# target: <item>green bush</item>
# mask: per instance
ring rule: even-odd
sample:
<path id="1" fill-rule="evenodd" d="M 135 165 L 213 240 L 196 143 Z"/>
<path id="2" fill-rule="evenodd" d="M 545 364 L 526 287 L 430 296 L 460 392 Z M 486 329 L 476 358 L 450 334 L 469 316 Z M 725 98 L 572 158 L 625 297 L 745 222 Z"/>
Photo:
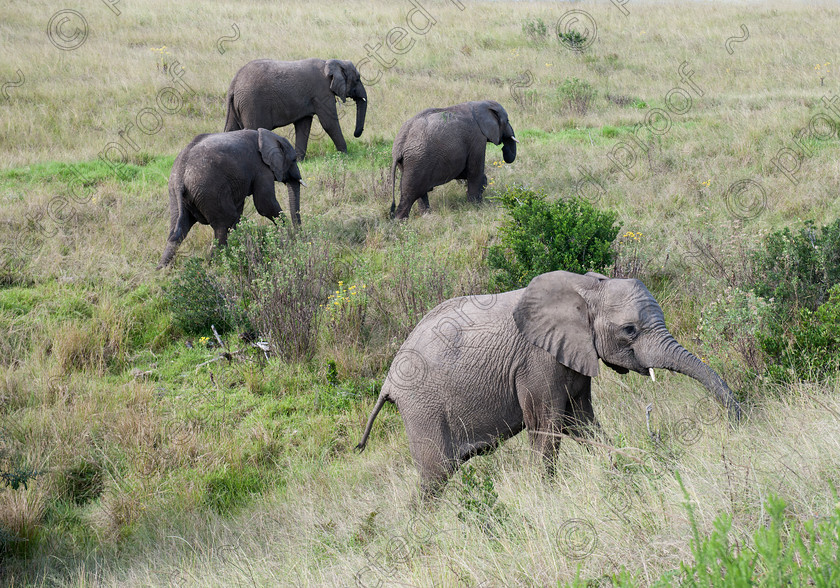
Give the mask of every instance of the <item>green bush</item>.
<path id="1" fill-rule="evenodd" d="M 676 586 L 692 587 L 727 586 L 766 586 L 770 587 L 801 586 L 833 587 L 840 583 L 840 502 L 836 503 L 829 515 L 816 520 L 809 520 L 799 525 L 785 517 L 786 504 L 781 498 L 771 495 L 763 506 L 769 517 L 769 524 L 762 525 L 753 534 L 751 542 L 733 541 L 730 537 L 733 517 L 725 512 L 716 517 L 711 534 L 701 537 L 695 517 L 695 509 L 682 481 L 678 478 L 684 494 L 693 537 L 690 543 L 694 562 L 681 562 L 678 570 L 668 571 L 652 583 L 644 577 L 636 577 L 626 569 L 610 577 L 603 578 L 612 586 L 627 588 L 647 585 L 657 588 Z M 603 584 L 585 580 L 579 574 L 569 586 L 576 588 Z"/>
<path id="2" fill-rule="evenodd" d="M 828 301 L 812 311 L 807 308 L 800 309 L 798 319 L 789 325 L 777 319 L 771 322 L 770 333 L 760 338 L 761 348 L 773 362 L 768 367 L 768 374 L 776 380 L 787 382 L 795 380 L 819 380 L 840 370 L 840 283 L 830 289 Z"/>
<path id="3" fill-rule="evenodd" d="M 186 261 L 183 267 L 163 289 L 172 311 L 175 325 L 188 334 L 198 334 L 210 331 L 210 326 L 215 325 L 221 332 L 234 328 L 237 321 L 223 292 L 222 286 L 214 272 L 198 258 L 191 258 Z"/>
<path id="4" fill-rule="evenodd" d="M 836 372 L 840 366 L 840 218 L 833 223 L 817 229 L 811 221 L 796 233 L 788 228 L 769 234 L 759 249 L 753 255 L 754 275 L 760 277 L 753 286 L 754 292 L 768 301 L 772 310 L 768 315 L 766 332 L 758 334 L 759 346 L 768 359 L 766 371 L 772 379 L 783 382 L 798 380 L 819 380 Z"/>
<path id="5" fill-rule="evenodd" d="M 533 40 L 539 41 L 544 39 L 546 37 L 548 30 L 547 24 L 541 18 L 529 19 L 522 22 L 522 33 Z"/>
<path id="6" fill-rule="evenodd" d="M 765 508 L 770 518 L 770 524 L 759 528 L 754 534 L 752 547 L 740 547 L 729 540 L 732 521 L 731 515 L 721 513 L 714 522 L 714 531 L 707 537 L 700 537 L 694 515 L 694 508 L 689 501 L 686 505 L 694 537 L 691 543 L 694 559 L 693 564 L 682 562 L 679 573 L 681 586 L 750 586 L 754 585 L 777 586 L 836 586 L 840 578 L 840 505 L 827 517 L 818 521 L 805 521 L 800 530 L 788 524 L 784 515 L 786 504 L 781 498 L 771 496 L 766 501 Z M 671 586 L 678 574 L 674 572 L 664 576 L 656 586 Z M 683 485 L 686 501 L 691 500 Z"/>
<path id="7" fill-rule="evenodd" d="M 476 524 L 482 531 L 492 538 L 497 538 L 508 521 L 509 515 L 508 511 L 504 504 L 500 501 L 490 472 L 486 470 L 479 473 L 473 465 L 468 464 L 461 468 L 462 482 L 459 488 L 459 510 L 457 514 L 458 519 L 464 522 Z"/>
<path id="8" fill-rule="evenodd" d="M 772 298 L 777 305 L 815 310 L 827 299 L 828 292 L 835 284 L 840 283 L 840 218 L 818 230 L 810 221 L 797 234 L 786 228 L 766 236 L 762 247 L 756 252 L 754 258 L 756 275 L 763 276 L 754 289 L 758 295 L 768 299 Z"/>
<path id="9" fill-rule="evenodd" d="M 573 29 L 566 32 L 558 32 L 558 37 L 561 43 L 567 47 L 576 51 L 582 51 L 585 47 L 588 37 Z"/>
<path id="10" fill-rule="evenodd" d="M 500 242 L 491 246 L 488 252 L 488 264 L 496 271 L 492 277 L 491 286 L 498 290 L 509 290 L 524 287 L 536 276 L 549 271 L 560 270 L 582 273 L 592 270 L 601 271 L 613 263 L 615 254 L 611 246 L 620 229 L 615 223 L 617 216 L 613 211 L 600 211 L 586 201 L 579 199 L 548 201 L 545 192 L 514 186 L 501 195 L 494 198 L 505 208 L 509 215 L 499 229 L 498 238 Z"/>
<path id="11" fill-rule="evenodd" d="M 586 113 L 595 99 L 597 94 L 593 87 L 587 82 L 575 77 L 571 77 L 564 80 L 557 90 L 557 95 L 562 109 L 574 112 L 582 115 Z"/>
<path id="12" fill-rule="evenodd" d="M 188 260 L 183 269 L 165 289 L 177 325 L 190 333 L 209 333 L 211 323 L 221 332 L 237 329 L 244 331 L 255 330 L 270 342 L 273 348 L 287 359 L 305 358 L 312 354 L 317 336 L 319 311 L 327 300 L 333 278 L 333 261 L 328 248 L 316 234 L 292 233 L 273 225 L 260 226 L 249 220 L 244 220 L 229 234 L 227 246 L 218 250 L 211 265 L 206 267 L 199 259 Z"/>

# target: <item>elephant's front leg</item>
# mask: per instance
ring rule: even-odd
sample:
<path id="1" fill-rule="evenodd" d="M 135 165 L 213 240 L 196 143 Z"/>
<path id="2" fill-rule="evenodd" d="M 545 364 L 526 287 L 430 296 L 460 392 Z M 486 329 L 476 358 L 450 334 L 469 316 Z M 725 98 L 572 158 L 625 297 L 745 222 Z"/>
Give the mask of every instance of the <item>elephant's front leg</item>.
<path id="1" fill-rule="evenodd" d="M 334 102 L 330 109 L 326 109 L 317 113 L 321 125 L 333 142 L 336 148 L 340 152 L 347 152 L 347 146 L 342 134 Z"/>
<path id="2" fill-rule="evenodd" d="M 585 378 L 585 382 L 581 383 L 582 388 L 568 402 L 563 419 L 563 429 L 566 434 L 589 439 L 606 440 L 605 436 L 596 417 L 595 417 L 591 399 L 591 378 Z"/>
<path id="3" fill-rule="evenodd" d="M 480 161 L 471 162 L 468 180 L 467 193 L 468 201 L 476 203 L 482 200 L 483 193 L 487 185 L 487 178 L 484 172 L 484 157 L 480 156 Z"/>
<path id="4" fill-rule="evenodd" d="M 302 161 L 304 160 L 308 144 L 313 116 L 307 116 L 294 122 L 295 130 L 295 148 L 298 161 Z"/>
<path id="5" fill-rule="evenodd" d="M 564 394 L 557 394 L 548 381 L 538 377 L 530 382 L 519 383 L 518 398 L 532 449 L 542 456 L 546 468 L 549 474 L 553 474 L 555 457 L 562 437 L 562 425 L 568 397 Z"/>

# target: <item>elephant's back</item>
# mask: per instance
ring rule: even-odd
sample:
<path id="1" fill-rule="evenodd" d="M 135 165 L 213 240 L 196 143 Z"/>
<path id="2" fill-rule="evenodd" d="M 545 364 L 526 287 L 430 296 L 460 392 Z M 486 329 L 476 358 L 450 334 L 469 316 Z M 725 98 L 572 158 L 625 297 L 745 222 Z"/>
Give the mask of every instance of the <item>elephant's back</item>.
<path id="1" fill-rule="evenodd" d="M 410 392 L 421 387 L 427 392 L 452 387 L 470 387 L 469 374 L 480 373 L 487 380 L 502 388 L 510 365 L 519 351 L 518 346 L 527 343 L 517 330 L 513 318 L 513 310 L 521 295 L 522 290 L 498 294 L 467 296 L 447 300 L 430 311 L 418 324 L 403 344 L 392 362 L 385 384 L 389 397 L 398 399 L 402 391 Z"/>
<path id="2" fill-rule="evenodd" d="M 240 68 L 234 78 L 234 82 L 248 83 L 252 82 L 254 78 L 267 76 L 275 82 L 281 82 L 286 78 L 293 78 L 301 72 L 308 71 L 321 71 L 325 63 L 322 59 L 312 58 L 295 61 L 283 61 L 268 59 L 259 59 L 250 61 Z"/>

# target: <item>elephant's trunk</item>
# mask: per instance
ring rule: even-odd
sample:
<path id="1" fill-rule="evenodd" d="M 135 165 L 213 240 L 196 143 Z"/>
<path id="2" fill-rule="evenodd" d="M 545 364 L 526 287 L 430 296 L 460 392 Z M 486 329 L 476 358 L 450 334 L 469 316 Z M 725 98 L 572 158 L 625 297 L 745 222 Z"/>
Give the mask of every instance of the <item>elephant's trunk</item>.
<path id="1" fill-rule="evenodd" d="M 683 347 L 663 328 L 664 333 L 660 337 L 658 345 L 659 349 L 648 358 L 643 357 L 642 354 L 637 354 L 640 360 L 650 368 L 663 368 L 686 375 L 702 383 L 730 413 L 735 420 L 740 419 L 741 411 L 740 406 L 727 384 L 721 379 L 719 375 L 697 357 Z"/>
<path id="2" fill-rule="evenodd" d="M 356 101 L 356 125 L 354 133 L 354 137 L 360 137 L 364 128 L 367 106 L 367 96 L 365 91 L 363 90 L 361 95 L 353 99 Z"/>
<path id="3" fill-rule="evenodd" d="M 516 155 L 516 145 L 517 141 L 511 125 L 508 123 L 503 134 L 503 147 L 502 152 L 504 161 L 509 164 L 514 162 Z"/>
<path id="4" fill-rule="evenodd" d="M 300 209 L 300 188 L 301 184 L 300 179 L 290 179 L 287 183 L 288 196 L 289 200 L 289 206 L 291 218 L 294 225 L 299 226 L 301 223 L 299 211 Z"/>

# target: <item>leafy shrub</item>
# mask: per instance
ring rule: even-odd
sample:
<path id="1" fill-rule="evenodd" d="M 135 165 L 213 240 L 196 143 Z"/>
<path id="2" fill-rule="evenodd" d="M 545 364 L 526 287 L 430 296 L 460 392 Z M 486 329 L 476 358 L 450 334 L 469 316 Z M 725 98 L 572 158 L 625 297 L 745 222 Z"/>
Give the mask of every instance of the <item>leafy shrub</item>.
<path id="1" fill-rule="evenodd" d="M 183 267 L 164 288 L 164 294 L 169 302 L 175 325 L 190 334 L 208 332 L 212 324 L 222 331 L 233 329 L 237 321 L 222 290 L 222 286 L 214 273 L 198 258 L 191 258 L 186 261 Z"/>
<path id="2" fill-rule="evenodd" d="M 765 239 L 764 244 L 755 254 L 756 274 L 763 277 L 755 286 L 755 292 L 762 297 L 775 299 L 776 303 L 790 308 L 794 306 L 814 310 L 827 299 L 828 292 L 835 284 L 840 283 L 840 218 L 833 223 L 817 230 L 810 221 L 798 233 L 794 233 L 788 228 L 772 233 Z"/>
<path id="3" fill-rule="evenodd" d="M 771 322 L 770 333 L 760 338 L 761 348 L 773 362 L 768 367 L 769 375 L 777 380 L 789 382 L 795 379 L 804 380 L 818 380 L 840 370 L 840 284 L 836 284 L 829 292 L 829 299 L 815 311 L 804 308 L 800 309 L 798 319 L 786 329 L 786 324 L 777 319 Z"/>
<path id="4" fill-rule="evenodd" d="M 491 537 L 498 537 L 501 529 L 509 519 L 509 514 L 504 504 L 499 501 L 497 492 L 490 472 L 485 470 L 481 474 L 470 463 L 462 467 L 462 483 L 459 488 L 459 498 L 460 508 L 457 516 L 459 520 L 476 524 L 480 529 Z"/>
<path id="5" fill-rule="evenodd" d="M 565 32 L 558 32 L 558 37 L 561 43 L 572 50 L 578 51 L 582 51 L 584 48 L 588 38 L 576 30 L 572 29 Z"/>
<path id="6" fill-rule="evenodd" d="M 539 41 L 545 38 L 548 31 L 548 27 L 544 21 L 540 18 L 528 19 L 522 22 L 522 33 L 533 40 Z"/>
<path id="7" fill-rule="evenodd" d="M 743 291 L 737 288 L 727 287 L 722 297 L 706 305 L 701 312 L 701 317 L 698 329 L 704 352 L 704 360 L 727 380 L 738 388 L 755 380 L 755 376 L 763 371 L 765 360 L 759 341 L 766 333 L 768 317 L 771 311 L 770 305 L 762 298 L 749 291 Z"/>
<path id="8" fill-rule="evenodd" d="M 583 199 L 548 201 L 545 192 L 514 186 L 496 198 L 510 215 L 500 227 L 498 235 L 499 243 L 492 245 L 488 252 L 488 265 L 497 272 L 492 276 L 491 285 L 500 290 L 509 290 L 524 287 L 536 276 L 549 271 L 560 270 L 582 273 L 592 270 L 601 271 L 613 263 L 615 255 L 611 245 L 620 230 L 615 223 L 617 216 L 614 211 L 600 211 Z"/>
<path id="9" fill-rule="evenodd" d="M 803 522 L 801 530 L 789 525 L 784 516 L 786 505 L 781 498 L 771 496 L 766 500 L 765 508 L 770 518 L 770 525 L 758 528 L 753 537 L 753 546 L 744 548 L 732 543 L 729 538 L 732 522 L 731 515 L 724 513 L 719 515 L 714 523 L 714 531 L 707 537 L 700 536 L 688 494 L 683 485 L 693 536 L 691 544 L 694 560 L 693 564 L 681 563 L 679 575 L 681 586 L 706 586 L 721 585 L 722 579 L 727 586 L 803 586 L 807 585 L 826 586 L 837 585 L 840 560 L 840 504 L 823 520 Z M 655 586 L 672 585 L 671 580 L 676 579 L 677 573 L 673 572 L 664 576 Z"/>
<path id="10" fill-rule="evenodd" d="M 562 109 L 583 115 L 587 112 L 597 95 L 593 87 L 587 82 L 574 77 L 564 79 L 564 82 L 557 88 L 557 95 Z"/>
<path id="11" fill-rule="evenodd" d="M 230 284 L 229 295 L 247 318 L 247 325 L 255 329 L 270 341 L 274 349 L 287 359 L 308 358 L 314 352 L 317 335 L 319 309 L 326 303 L 332 280 L 333 265 L 328 246 L 320 241 L 317 235 L 293 234 L 272 225 L 259 226 L 252 222 L 241 222 L 230 235 L 227 247 L 221 252 L 219 267 Z"/>
<path id="12" fill-rule="evenodd" d="M 314 350 L 317 332 L 319 310 L 326 301 L 333 277 L 333 265 L 328 246 L 319 240 L 318 235 L 293 234 L 272 225 L 261 226 L 244 219 L 229 235 L 227 246 L 218 250 L 211 266 L 206 267 L 197 259 L 190 260 L 165 290 L 177 324 L 188 332 L 207 333 L 212 323 L 220 332 L 235 329 L 256 330 L 271 342 L 273 348 L 287 359 L 308 357 Z"/>
<path id="13" fill-rule="evenodd" d="M 767 332 L 759 337 L 760 348 L 768 357 L 767 372 L 773 379 L 784 382 L 796 380 L 819 380 L 837 371 L 840 366 L 840 218 L 833 223 L 816 229 L 811 221 L 796 233 L 788 228 L 769 234 L 753 256 L 755 281 L 753 288 L 755 293 L 766 298 L 773 310 L 768 316 Z"/>

